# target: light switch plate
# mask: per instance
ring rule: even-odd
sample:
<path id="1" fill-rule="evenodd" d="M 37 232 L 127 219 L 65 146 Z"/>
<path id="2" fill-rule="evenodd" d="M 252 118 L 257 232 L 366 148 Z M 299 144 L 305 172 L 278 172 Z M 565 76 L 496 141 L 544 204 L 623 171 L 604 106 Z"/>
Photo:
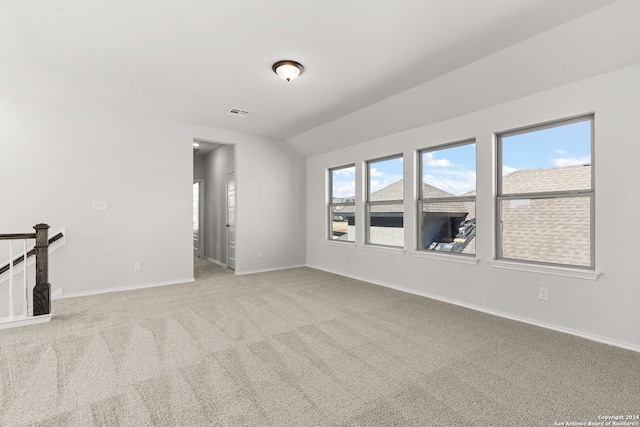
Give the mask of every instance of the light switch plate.
<path id="1" fill-rule="evenodd" d="M 108 206 L 107 201 L 93 201 L 92 204 L 92 209 L 95 210 L 107 210 L 108 208 Z"/>

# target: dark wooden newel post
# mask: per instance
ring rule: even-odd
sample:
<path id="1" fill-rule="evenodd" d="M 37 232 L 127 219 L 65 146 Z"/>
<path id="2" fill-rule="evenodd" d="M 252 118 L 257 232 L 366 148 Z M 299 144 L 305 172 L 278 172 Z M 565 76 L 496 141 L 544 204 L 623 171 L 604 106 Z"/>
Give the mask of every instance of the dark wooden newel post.
<path id="1" fill-rule="evenodd" d="M 34 227 L 36 234 L 35 248 L 36 264 L 36 283 L 33 292 L 33 316 L 50 314 L 50 285 L 48 282 L 48 232 L 49 226 L 46 224 L 39 224 Z"/>

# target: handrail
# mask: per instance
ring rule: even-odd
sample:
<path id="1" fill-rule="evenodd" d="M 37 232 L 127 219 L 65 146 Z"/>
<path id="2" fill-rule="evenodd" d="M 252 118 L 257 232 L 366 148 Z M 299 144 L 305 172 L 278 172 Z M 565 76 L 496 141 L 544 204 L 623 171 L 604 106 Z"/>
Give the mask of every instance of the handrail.
<path id="1" fill-rule="evenodd" d="M 24 233 L 20 234 L 0 234 L 0 240 L 16 240 L 31 239 L 35 239 L 36 235 L 35 233 Z"/>
<path id="2" fill-rule="evenodd" d="M 30 239 L 35 239 L 35 233 L 31 234 L 6 234 L 0 235 L 0 240 Z M 60 232 L 48 240 L 49 245 L 59 240 L 65 236 Z M 13 265 L 14 267 L 24 261 L 24 256 L 22 255 L 13 260 Z M 10 263 L 8 263 L 1 267 L 0 268 L 0 274 L 4 273 L 10 269 Z M 35 248 L 27 252 L 27 257 L 32 257 L 36 253 Z M 30 236 L 28 237 L 13 237 L 9 238 L 4 236 Z"/>
<path id="3" fill-rule="evenodd" d="M 50 285 L 48 282 L 48 248 L 49 244 L 48 233 L 49 225 L 45 224 L 38 224 L 33 227 L 35 230 L 35 234 L 29 233 L 17 233 L 0 235 L 1 240 L 10 240 L 21 239 L 25 240 L 25 253 L 26 251 L 26 239 L 30 239 L 35 238 L 34 252 L 36 257 L 35 262 L 35 269 L 36 281 L 33 291 L 33 316 L 47 315 L 50 314 Z M 9 281 L 10 279 L 9 299 L 11 304 L 13 288 L 12 282 L 13 276 L 11 271 Z M 15 265 L 16 260 L 9 259 L 9 270 Z M 12 304 L 10 305 L 10 318 L 13 318 Z M 25 276 L 25 287 L 26 285 L 26 262 L 24 272 Z M 10 246 L 10 258 L 11 258 L 11 250 L 12 246 Z M 23 260 L 26 255 L 22 255 Z"/>

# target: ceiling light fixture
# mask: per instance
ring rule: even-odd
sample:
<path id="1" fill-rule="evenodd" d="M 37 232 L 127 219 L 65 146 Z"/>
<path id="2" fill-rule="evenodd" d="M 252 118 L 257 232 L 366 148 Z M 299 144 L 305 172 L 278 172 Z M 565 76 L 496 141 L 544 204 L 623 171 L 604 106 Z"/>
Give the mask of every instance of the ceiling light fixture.
<path id="1" fill-rule="evenodd" d="M 193 147 L 198 147 L 201 145 L 197 142 L 193 142 Z"/>
<path id="2" fill-rule="evenodd" d="M 272 69 L 276 74 L 286 81 L 290 81 L 294 79 L 304 72 L 304 67 L 299 63 L 295 61 L 289 60 L 283 60 L 277 62 L 273 64 Z"/>

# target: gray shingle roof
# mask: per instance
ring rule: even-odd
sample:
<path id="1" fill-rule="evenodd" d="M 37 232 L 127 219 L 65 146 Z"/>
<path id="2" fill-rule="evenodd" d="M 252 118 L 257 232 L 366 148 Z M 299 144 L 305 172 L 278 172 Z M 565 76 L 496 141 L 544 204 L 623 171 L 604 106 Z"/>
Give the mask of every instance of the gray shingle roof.
<path id="1" fill-rule="evenodd" d="M 503 230 L 503 257 L 531 261 L 569 265 L 590 266 L 590 201 L 588 197 L 573 197 L 503 201 L 502 206 Z M 503 178 L 503 190 L 504 194 L 551 191 L 589 189 L 591 185 L 591 167 L 582 165 L 566 167 L 515 171 Z M 451 203 L 434 203 L 427 205 L 430 212 L 441 212 L 468 213 L 466 220 L 475 218 L 475 207 L 472 202 L 455 202 Z M 401 180 L 371 194 L 371 201 L 403 199 L 403 181 Z M 423 193 L 425 197 L 439 198 L 453 195 L 423 182 Z M 376 212 L 399 212 L 399 205 L 387 205 L 376 208 Z M 475 237 L 465 248 L 463 253 L 475 253 Z M 347 206 L 343 212 L 353 214 L 353 206 Z M 475 195 L 475 190 L 464 194 Z"/>
<path id="2" fill-rule="evenodd" d="M 591 189 L 591 169 L 590 165 L 577 165 L 564 167 L 541 169 L 518 170 L 504 177 L 502 193 L 507 194 L 533 192 L 544 192 Z"/>
<path id="3" fill-rule="evenodd" d="M 519 201 L 505 201 L 502 205 L 503 229 L 503 257 L 507 258 L 539 262 L 581 266 L 590 266 L 590 201 L 586 196 L 576 198 L 564 198 L 534 199 Z M 589 164 L 556 168 L 524 170 L 516 171 L 503 178 L 503 194 L 535 192 L 544 192 L 591 189 L 591 168 Z M 471 245 L 475 243 L 475 238 L 462 253 L 472 250 Z M 475 195 L 474 190 L 464 195 Z"/>
<path id="4" fill-rule="evenodd" d="M 576 197 L 572 198 L 557 198 L 502 201 L 503 231 L 503 257 L 543 262 L 582 266 L 590 266 L 590 201 L 588 197 Z M 503 178 L 503 194 L 586 189 L 591 189 L 591 168 L 588 164 L 556 168 L 516 171 Z"/>
<path id="5" fill-rule="evenodd" d="M 378 201 L 403 200 L 404 196 L 404 184 L 402 179 L 371 194 L 370 201 L 374 202 Z M 448 211 L 467 212 L 465 204 L 455 202 L 453 203 L 433 203 L 429 205 L 429 211 L 434 212 Z M 441 198 L 452 197 L 453 195 L 436 187 L 423 183 L 422 191 L 425 198 Z M 375 207 L 374 212 L 398 212 L 399 205 L 381 205 Z"/>

